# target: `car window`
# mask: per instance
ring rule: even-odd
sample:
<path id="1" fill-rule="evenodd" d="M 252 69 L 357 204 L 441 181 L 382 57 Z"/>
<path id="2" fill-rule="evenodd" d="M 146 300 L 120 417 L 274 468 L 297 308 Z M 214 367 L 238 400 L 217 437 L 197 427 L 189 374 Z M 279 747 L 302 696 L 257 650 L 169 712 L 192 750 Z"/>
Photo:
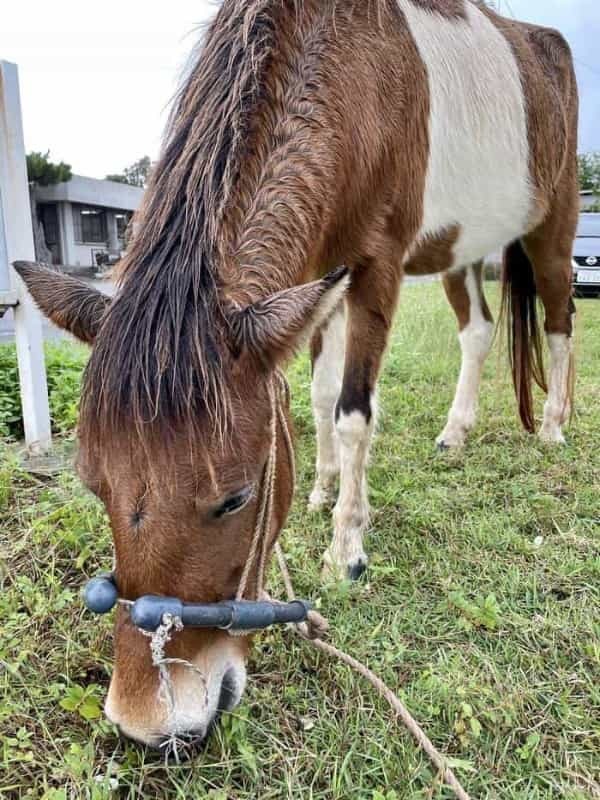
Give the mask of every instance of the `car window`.
<path id="1" fill-rule="evenodd" d="M 581 214 L 580 216 L 577 234 L 578 237 L 600 237 L 600 213 L 598 214 L 588 213 L 590 214 Z"/>

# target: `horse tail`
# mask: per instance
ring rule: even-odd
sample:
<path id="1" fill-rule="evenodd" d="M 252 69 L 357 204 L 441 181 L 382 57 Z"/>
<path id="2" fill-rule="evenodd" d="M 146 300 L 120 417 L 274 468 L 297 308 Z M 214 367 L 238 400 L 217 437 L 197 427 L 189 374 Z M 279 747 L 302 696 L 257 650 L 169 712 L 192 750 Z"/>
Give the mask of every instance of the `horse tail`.
<path id="1" fill-rule="evenodd" d="M 535 432 L 532 385 L 534 380 L 544 392 L 548 391 L 544 368 L 542 340 L 537 309 L 537 292 L 533 268 L 521 241 L 517 239 L 504 250 L 501 320 L 505 320 L 508 338 L 508 352 L 520 417 L 524 428 L 531 433 Z"/>

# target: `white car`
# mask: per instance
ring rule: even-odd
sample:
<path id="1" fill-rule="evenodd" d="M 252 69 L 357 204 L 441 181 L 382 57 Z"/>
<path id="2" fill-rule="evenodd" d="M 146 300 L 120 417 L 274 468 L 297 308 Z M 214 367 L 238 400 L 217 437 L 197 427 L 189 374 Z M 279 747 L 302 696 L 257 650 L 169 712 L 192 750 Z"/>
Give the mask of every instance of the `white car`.
<path id="1" fill-rule="evenodd" d="M 581 296 L 600 296 L 600 213 L 581 213 L 577 234 L 574 244 L 573 261 L 574 284 L 576 295 Z"/>

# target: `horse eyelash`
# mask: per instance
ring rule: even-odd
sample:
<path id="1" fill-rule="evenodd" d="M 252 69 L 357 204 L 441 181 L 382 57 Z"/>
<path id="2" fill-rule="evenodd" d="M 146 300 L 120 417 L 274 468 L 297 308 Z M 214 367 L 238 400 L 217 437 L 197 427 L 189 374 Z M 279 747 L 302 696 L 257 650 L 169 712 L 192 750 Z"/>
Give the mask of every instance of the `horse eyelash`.
<path id="1" fill-rule="evenodd" d="M 253 485 L 226 500 L 220 508 L 215 511 L 215 517 L 220 518 L 238 513 L 252 501 L 256 495 L 256 488 L 254 484 Z M 228 510 L 226 505 L 239 500 L 243 501 L 239 505 L 235 505 L 232 509 Z"/>

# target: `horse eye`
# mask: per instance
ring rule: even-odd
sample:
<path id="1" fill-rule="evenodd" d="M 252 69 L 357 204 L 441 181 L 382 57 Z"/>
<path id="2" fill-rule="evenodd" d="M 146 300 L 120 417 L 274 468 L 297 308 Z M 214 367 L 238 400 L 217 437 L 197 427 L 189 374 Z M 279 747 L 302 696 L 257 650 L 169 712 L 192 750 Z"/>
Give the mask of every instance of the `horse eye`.
<path id="1" fill-rule="evenodd" d="M 222 505 L 215 511 L 215 517 L 219 518 L 224 516 L 233 514 L 238 512 L 247 505 L 253 495 L 253 491 L 251 487 L 247 487 L 246 489 L 226 499 Z"/>

